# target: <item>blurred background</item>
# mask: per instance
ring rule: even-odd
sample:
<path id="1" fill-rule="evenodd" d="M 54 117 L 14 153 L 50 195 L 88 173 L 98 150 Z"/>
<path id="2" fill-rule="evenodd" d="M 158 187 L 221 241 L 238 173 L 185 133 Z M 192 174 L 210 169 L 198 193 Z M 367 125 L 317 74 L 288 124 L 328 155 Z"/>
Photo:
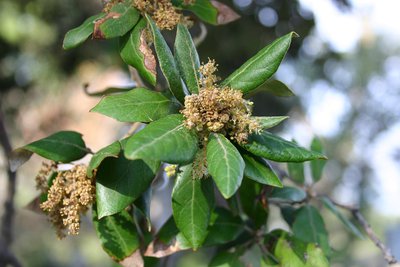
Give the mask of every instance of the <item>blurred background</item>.
<path id="1" fill-rule="evenodd" d="M 396 0 L 236 0 L 224 2 L 234 8 L 243 17 L 238 21 L 221 27 L 207 26 L 208 32 L 206 39 L 198 48 L 202 62 L 213 57 L 219 64 L 219 76 L 225 77 L 272 40 L 291 31 L 296 31 L 301 37 L 295 39 L 288 55 L 277 73 L 276 78 L 286 83 L 295 93 L 296 97 L 280 98 L 261 92 L 254 98 L 257 115 L 289 115 L 290 119 L 275 131 L 286 138 L 295 139 L 302 145 L 307 146 L 315 135 L 322 139 L 329 160 L 322 180 L 317 185 L 318 192 L 329 194 L 339 202 L 360 207 L 374 229 L 400 259 L 400 98 L 400 2 Z M 131 83 L 128 71 L 119 57 L 117 41 L 90 41 L 71 51 L 62 51 L 62 38 L 67 31 L 101 10 L 101 0 L 69 1 L 35 0 L 1 0 L 0 5 L 0 107 L 13 147 L 17 147 L 60 130 L 75 130 L 82 133 L 87 144 L 94 152 L 115 140 L 125 125 L 100 115 L 88 112 L 100 99 L 86 96 L 82 88 L 85 83 L 89 84 L 89 91 L 103 89 L 109 86 L 124 86 Z M 91 226 L 89 217 L 84 220 L 80 235 L 59 241 L 45 217 L 28 210 L 26 206 L 38 193 L 35 189 L 34 178 L 40 167 L 41 158 L 35 157 L 18 172 L 13 250 L 24 266 L 113 266 L 114 264 L 102 250 Z M 386 266 L 383 257 L 371 241 L 358 239 L 347 233 L 340 223 L 326 214 L 325 218 L 332 245 L 336 252 L 333 256 L 332 266 Z M 176 266 L 207 266 L 203 251 L 190 255 L 183 253 L 176 262 Z M 168 191 L 155 188 L 152 215 L 156 221 L 162 210 L 170 209 L 161 201 Z M 0 204 L 3 205 L 6 181 L 5 160 L 3 153 L 0 157 Z M 278 225 L 271 217 L 271 228 Z"/>

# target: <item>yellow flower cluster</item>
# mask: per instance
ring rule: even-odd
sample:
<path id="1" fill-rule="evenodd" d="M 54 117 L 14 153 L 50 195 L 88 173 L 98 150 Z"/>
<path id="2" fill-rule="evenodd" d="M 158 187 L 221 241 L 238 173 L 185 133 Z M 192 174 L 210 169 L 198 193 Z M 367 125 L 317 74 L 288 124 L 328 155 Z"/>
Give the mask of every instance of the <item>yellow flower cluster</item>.
<path id="1" fill-rule="evenodd" d="M 187 18 L 183 16 L 183 15 L 177 8 L 173 6 L 170 0 L 133 0 L 133 5 L 140 11 L 144 13 L 150 14 L 152 18 L 155 22 L 157 26 L 161 29 L 171 30 L 175 28 L 178 23 L 183 22 L 187 23 Z M 187 4 L 191 4 L 193 1 L 183 1 Z"/>
<path id="2" fill-rule="evenodd" d="M 164 170 L 165 171 L 167 176 L 170 177 L 172 177 L 176 175 L 176 173 L 177 165 L 169 165 L 165 167 Z"/>
<path id="3" fill-rule="evenodd" d="M 80 224 L 80 216 L 86 212 L 94 201 L 95 199 L 95 188 L 94 181 L 86 176 L 86 166 L 82 165 L 78 165 L 67 171 L 62 171 L 58 173 L 47 193 L 47 200 L 40 205 L 40 208 L 48 214 L 50 220 L 56 229 L 57 234 L 60 239 L 66 236 L 66 232 L 71 235 L 75 235 L 79 234 Z"/>
<path id="4" fill-rule="evenodd" d="M 49 162 L 51 163 L 42 162 L 42 166 L 40 170 L 35 179 L 36 183 L 36 188 L 42 192 L 42 193 L 46 193 L 48 190 L 48 180 L 50 176 L 52 173 L 57 171 L 57 166 L 56 162 L 52 161 Z"/>
<path id="5" fill-rule="evenodd" d="M 249 134 L 260 131 L 260 127 L 257 121 L 251 117 L 252 106 L 252 102 L 244 99 L 241 91 L 232 89 L 228 87 L 221 88 L 215 83 L 219 80 L 214 73 L 218 70 L 214 60 L 209 60 L 209 62 L 200 67 L 200 72 L 202 76 L 200 80 L 200 89 L 199 94 L 194 94 L 185 97 L 185 107 L 181 112 L 185 117 L 185 126 L 190 129 L 195 129 L 206 141 L 208 136 L 211 132 L 224 134 L 234 140 L 239 144 L 246 143 Z"/>

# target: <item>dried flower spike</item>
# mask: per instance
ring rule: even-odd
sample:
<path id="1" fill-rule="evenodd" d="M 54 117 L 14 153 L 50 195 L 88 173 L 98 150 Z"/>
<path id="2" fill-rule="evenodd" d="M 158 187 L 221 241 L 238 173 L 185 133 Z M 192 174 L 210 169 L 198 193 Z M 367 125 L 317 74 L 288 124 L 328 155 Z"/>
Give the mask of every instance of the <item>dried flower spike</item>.
<path id="1" fill-rule="evenodd" d="M 173 30 L 176 26 L 176 25 L 182 21 L 185 21 L 185 19 L 181 12 L 172 5 L 171 1 L 167 0 L 134 0 L 133 5 L 141 12 L 149 14 L 160 29 Z"/>
<path id="2" fill-rule="evenodd" d="M 57 232 L 57 234 L 60 239 L 66 236 L 66 232 L 71 235 L 75 235 L 79 234 L 80 224 L 80 216 L 86 212 L 94 201 L 95 199 L 95 188 L 93 180 L 86 176 L 86 166 L 82 165 L 77 165 L 71 170 L 59 172 L 48 191 L 47 200 L 40 205 L 41 209 L 47 213 Z"/>
<path id="3" fill-rule="evenodd" d="M 36 188 L 42 192 L 42 193 L 46 193 L 47 192 L 49 188 L 48 184 L 48 180 L 51 174 L 57 170 L 57 166 L 56 162 L 52 161 L 48 162 L 50 163 L 42 162 L 42 166 L 37 175 L 35 178 L 36 184 Z"/>
<path id="4" fill-rule="evenodd" d="M 185 97 L 185 107 L 181 112 L 185 117 L 185 126 L 190 129 L 195 129 L 200 134 L 204 141 L 211 132 L 224 134 L 239 143 L 246 143 L 249 134 L 260 131 L 260 127 L 257 121 L 251 117 L 252 106 L 253 102 L 243 99 L 242 91 L 234 90 L 228 87 L 221 88 L 215 83 L 219 80 L 215 74 L 217 67 L 214 60 L 210 60 L 205 64 L 200 67 L 200 72 L 202 76 L 200 80 L 200 89 L 199 94 L 195 94 Z"/>

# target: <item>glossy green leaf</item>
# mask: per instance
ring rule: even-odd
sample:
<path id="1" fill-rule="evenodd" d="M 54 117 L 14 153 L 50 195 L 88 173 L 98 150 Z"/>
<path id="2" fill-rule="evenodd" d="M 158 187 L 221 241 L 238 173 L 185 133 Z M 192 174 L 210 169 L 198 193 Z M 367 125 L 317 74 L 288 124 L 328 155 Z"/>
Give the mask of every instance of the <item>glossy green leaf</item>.
<path id="1" fill-rule="evenodd" d="M 193 159 L 198 147 L 198 142 L 196 134 L 192 131 L 188 130 L 183 124 L 183 116 L 179 114 L 169 115 L 157 121 L 151 123 L 142 130 L 128 138 L 125 149 L 125 156 L 129 159 L 134 159 L 149 158 L 169 163 L 188 163 Z"/>
<path id="2" fill-rule="evenodd" d="M 193 177 L 192 166 L 186 166 L 178 176 L 177 180 L 172 193 L 172 207 L 174 219 L 178 228 L 194 250 L 195 250 L 201 246 L 205 239 L 208 233 L 208 228 L 210 217 L 214 204 L 214 196 L 212 180 L 209 178 L 202 179 L 198 177 Z"/>
<path id="3" fill-rule="evenodd" d="M 36 141 L 15 150 L 11 154 L 10 158 L 9 158 L 11 170 L 14 171 L 29 159 L 33 153 L 35 153 L 47 159 L 58 162 L 67 163 L 84 157 L 89 151 L 86 147 L 81 134 L 73 131 L 61 131 L 44 138 Z"/>
<path id="4" fill-rule="evenodd" d="M 252 117 L 255 118 L 257 120 L 261 128 L 264 130 L 271 128 L 279 124 L 283 121 L 290 117 L 286 116 L 272 116 L 270 117 Z"/>
<path id="5" fill-rule="evenodd" d="M 180 103 L 184 103 L 184 99 L 185 95 L 182 85 L 181 79 L 177 65 L 170 49 L 164 38 L 156 25 L 150 17 L 151 16 L 146 15 L 147 20 L 148 20 L 153 37 L 154 45 L 157 55 L 160 67 L 167 81 L 169 88 L 171 92 Z"/>
<path id="6" fill-rule="evenodd" d="M 289 48 L 293 36 L 296 36 L 296 33 L 292 32 L 276 40 L 271 44 L 267 46 L 250 59 L 230 75 L 227 79 L 222 82 L 222 86 L 229 86 L 234 89 L 241 90 L 245 94 L 250 92 L 265 82 L 275 73 Z"/>
<path id="7" fill-rule="evenodd" d="M 241 256 L 237 253 L 233 252 L 229 252 L 223 251 L 225 252 L 217 252 L 216 256 L 212 259 L 209 265 L 209 267 L 245 267 L 245 265 L 241 262 L 239 258 Z"/>
<path id="8" fill-rule="evenodd" d="M 64 38 L 63 43 L 63 47 L 65 50 L 73 48 L 78 46 L 88 39 L 87 38 L 93 33 L 94 28 L 94 24 L 96 20 L 100 19 L 106 15 L 105 13 L 101 13 L 90 17 L 84 21 L 81 25 L 67 32 Z"/>
<path id="9" fill-rule="evenodd" d="M 311 170 L 312 178 L 314 182 L 318 182 L 321 179 L 324 167 L 325 167 L 326 161 L 316 159 L 318 160 L 315 160 L 311 161 Z M 318 152 L 323 153 L 323 149 L 321 141 L 317 138 L 314 138 L 311 145 L 311 149 Z"/>
<path id="10" fill-rule="evenodd" d="M 199 92 L 199 80 L 200 76 L 199 71 L 200 62 L 199 57 L 197 51 L 187 27 L 181 24 L 178 24 L 177 31 L 174 48 L 175 56 L 176 61 L 181 75 L 188 89 L 191 93 L 196 94 Z"/>
<path id="11" fill-rule="evenodd" d="M 98 212 L 100 218 L 117 213 L 124 209 L 148 189 L 160 165 L 159 162 L 148 160 L 129 160 L 123 157 L 122 152 L 117 159 L 112 157 L 104 159 L 98 168 L 96 176 L 96 197 Z"/>
<path id="12" fill-rule="evenodd" d="M 241 220 L 239 216 L 234 216 L 229 210 L 222 208 L 216 208 L 213 212 L 211 216 L 211 221 L 208 235 L 204 243 L 204 246 L 211 246 L 224 244 L 230 242 L 234 240 L 243 232 L 244 228 L 244 224 L 242 220 Z"/>
<path id="13" fill-rule="evenodd" d="M 341 221 L 348 231 L 349 231 L 361 239 L 364 239 L 364 237 L 362 233 L 360 231 L 349 219 L 344 216 L 332 202 L 329 198 L 325 197 L 323 197 L 322 200 L 325 207 L 329 210 Z"/>
<path id="14" fill-rule="evenodd" d="M 194 1 L 194 3 L 187 5 L 185 5 L 183 0 L 171 0 L 174 5 L 190 11 L 193 13 L 199 18 L 204 21 L 208 23 L 216 25 L 218 23 L 217 18 L 218 20 L 218 11 L 216 7 L 212 5 L 211 1 L 209 0 L 198 0 Z"/>
<path id="15" fill-rule="evenodd" d="M 280 188 L 275 188 L 269 196 L 271 198 L 282 200 L 284 203 L 285 201 L 292 202 L 299 202 L 303 201 L 307 197 L 306 192 L 301 189 L 294 187 L 284 186 L 286 187 Z"/>
<path id="16" fill-rule="evenodd" d="M 304 184 L 305 180 L 304 168 L 304 164 L 302 163 L 298 163 L 292 162 L 287 164 L 288 168 L 289 175 L 291 179 L 299 184 Z"/>
<path id="17" fill-rule="evenodd" d="M 141 196 L 134 201 L 134 204 L 137 209 L 142 215 L 145 219 L 146 220 L 147 230 L 150 232 L 152 228 L 152 225 L 150 217 L 150 210 L 151 204 L 152 192 L 151 185 L 147 190 L 142 193 Z"/>
<path id="18" fill-rule="evenodd" d="M 93 208 L 93 222 L 96 232 L 96 233 L 100 240 L 103 248 L 110 256 L 110 257 L 119 262 L 131 255 L 136 250 L 139 248 L 139 240 L 135 225 L 133 219 L 129 213 L 125 211 L 109 216 L 99 219 L 97 215 L 96 208 Z"/>
<path id="19" fill-rule="evenodd" d="M 156 83 L 156 60 L 153 54 L 146 41 L 146 36 L 147 22 L 143 17 L 130 33 L 121 38 L 120 47 L 120 53 L 121 57 L 125 63 L 135 68 L 139 73 L 143 77 L 151 84 L 154 86 Z"/>
<path id="20" fill-rule="evenodd" d="M 230 141 L 221 134 L 211 134 L 207 146 L 207 158 L 208 170 L 210 174 L 215 182 L 217 187 L 225 199 L 226 198 L 230 198 L 237 190 L 242 182 L 245 165 L 244 161 L 237 149 Z"/>
<path id="21" fill-rule="evenodd" d="M 93 172 L 101 163 L 105 158 L 112 157 L 117 158 L 121 150 L 121 145 L 119 141 L 117 141 L 101 149 L 93 155 L 88 165 L 87 172 L 87 176 L 91 178 L 93 177 Z"/>
<path id="22" fill-rule="evenodd" d="M 236 20 L 240 17 L 233 9 L 226 5 L 218 1 L 212 0 L 197 0 L 190 4 L 185 5 L 183 0 L 172 0 L 173 4 L 184 9 L 192 12 L 199 18 L 203 21 L 211 24 L 218 25 L 226 24 Z"/>
<path id="23" fill-rule="evenodd" d="M 261 184 L 249 179 L 244 179 L 239 189 L 241 207 L 242 207 L 244 213 L 249 217 L 256 228 L 260 228 L 260 227 L 265 225 L 267 221 L 268 215 L 268 206 L 263 204 L 260 196 L 262 196 L 262 186 Z"/>
<path id="24" fill-rule="evenodd" d="M 172 102 L 166 97 L 160 93 L 143 88 L 137 88 L 128 92 L 104 97 L 91 111 L 97 112 L 115 119 L 122 122 L 151 122 L 164 117 L 174 112 L 176 108 Z"/>
<path id="25" fill-rule="evenodd" d="M 125 1 L 115 4 L 103 19 L 96 22 L 94 33 L 94 38 L 103 39 L 108 39 L 123 36 L 135 26 L 138 21 L 140 17 L 140 13 L 133 6 L 131 0 L 125 0 Z"/>
<path id="26" fill-rule="evenodd" d="M 278 80 L 268 80 L 259 86 L 256 90 L 252 91 L 252 95 L 254 93 L 263 92 L 267 92 L 273 95 L 280 97 L 290 97 L 295 95 L 288 87 L 287 85 L 282 82 Z"/>
<path id="27" fill-rule="evenodd" d="M 292 230 L 295 237 L 305 242 L 310 243 L 315 243 L 319 245 L 327 256 L 330 254 L 330 250 L 328 238 L 328 234 L 325 228 L 324 222 L 320 214 L 317 209 L 310 205 L 307 205 L 300 208 L 296 215 L 296 218 L 293 224 Z"/>
<path id="28" fill-rule="evenodd" d="M 249 138 L 248 142 L 242 146 L 248 151 L 255 155 L 260 156 L 273 161 L 282 162 L 301 162 L 316 159 L 326 159 L 326 157 L 319 152 L 311 151 L 299 146 L 292 142 L 290 142 L 268 132 L 265 131 L 260 134 L 252 134 Z"/>
<path id="29" fill-rule="evenodd" d="M 282 187 L 282 183 L 278 177 L 272 169 L 262 158 L 256 157 L 251 156 L 247 154 L 242 154 L 243 159 L 245 163 L 244 175 L 249 178 L 257 182 L 267 185 L 278 187 Z"/>

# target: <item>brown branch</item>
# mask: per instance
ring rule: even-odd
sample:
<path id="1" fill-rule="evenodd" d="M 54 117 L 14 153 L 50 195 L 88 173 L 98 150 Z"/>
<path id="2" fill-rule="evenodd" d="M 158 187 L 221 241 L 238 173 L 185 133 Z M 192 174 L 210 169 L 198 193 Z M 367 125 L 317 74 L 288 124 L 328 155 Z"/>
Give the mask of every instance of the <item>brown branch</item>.
<path id="1" fill-rule="evenodd" d="M 296 202 L 297 201 L 273 201 L 269 200 L 269 203 L 278 205 L 291 205 L 302 204 L 313 198 L 326 197 L 336 206 L 347 210 L 351 212 L 356 221 L 360 224 L 368 236 L 371 241 L 380 249 L 385 259 L 389 265 L 396 264 L 398 261 L 391 252 L 390 249 L 386 247 L 384 243 L 380 240 L 362 214 L 359 208 L 357 207 L 346 205 L 339 203 L 327 196 L 318 195 L 313 189 L 312 186 L 305 188 L 307 193 L 307 198 L 304 200 Z M 274 166 L 274 170 L 278 170 L 279 174 L 292 180 L 293 180 L 287 173 L 276 166 Z"/>
<path id="2" fill-rule="evenodd" d="M 397 262 L 397 261 L 393 254 L 391 252 L 389 248 L 387 248 L 374 232 L 370 225 L 369 224 L 359 210 L 360 209 L 356 209 L 351 211 L 354 217 L 364 229 L 371 241 L 373 241 L 376 246 L 380 249 L 384 256 L 384 258 L 388 263 L 389 265 L 398 263 Z"/>
<path id="3" fill-rule="evenodd" d="M 332 199 L 328 197 L 327 197 L 332 203 L 338 207 L 345 209 L 351 212 L 356 221 L 360 224 L 369 238 L 381 251 L 385 259 L 389 265 L 396 264 L 397 260 L 391 252 L 379 238 L 373 230 L 372 228 L 360 211 L 361 210 L 357 207 L 346 205 L 339 203 Z"/>
<path id="4" fill-rule="evenodd" d="M 8 164 L 7 167 L 7 182 L 6 199 L 4 205 L 4 213 L 2 219 L 1 231 L 0 242 L 0 266 L 5 266 L 9 264 L 16 267 L 21 266 L 15 256 L 11 253 L 10 248 L 13 242 L 12 229 L 15 210 L 14 209 L 14 199 L 16 188 L 16 173 L 11 171 Z M 3 115 L 0 108 L 0 142 L 5 154 L 7 159 L 12 150 L 11 144 L 8 137 L 3 119 Z"/>

